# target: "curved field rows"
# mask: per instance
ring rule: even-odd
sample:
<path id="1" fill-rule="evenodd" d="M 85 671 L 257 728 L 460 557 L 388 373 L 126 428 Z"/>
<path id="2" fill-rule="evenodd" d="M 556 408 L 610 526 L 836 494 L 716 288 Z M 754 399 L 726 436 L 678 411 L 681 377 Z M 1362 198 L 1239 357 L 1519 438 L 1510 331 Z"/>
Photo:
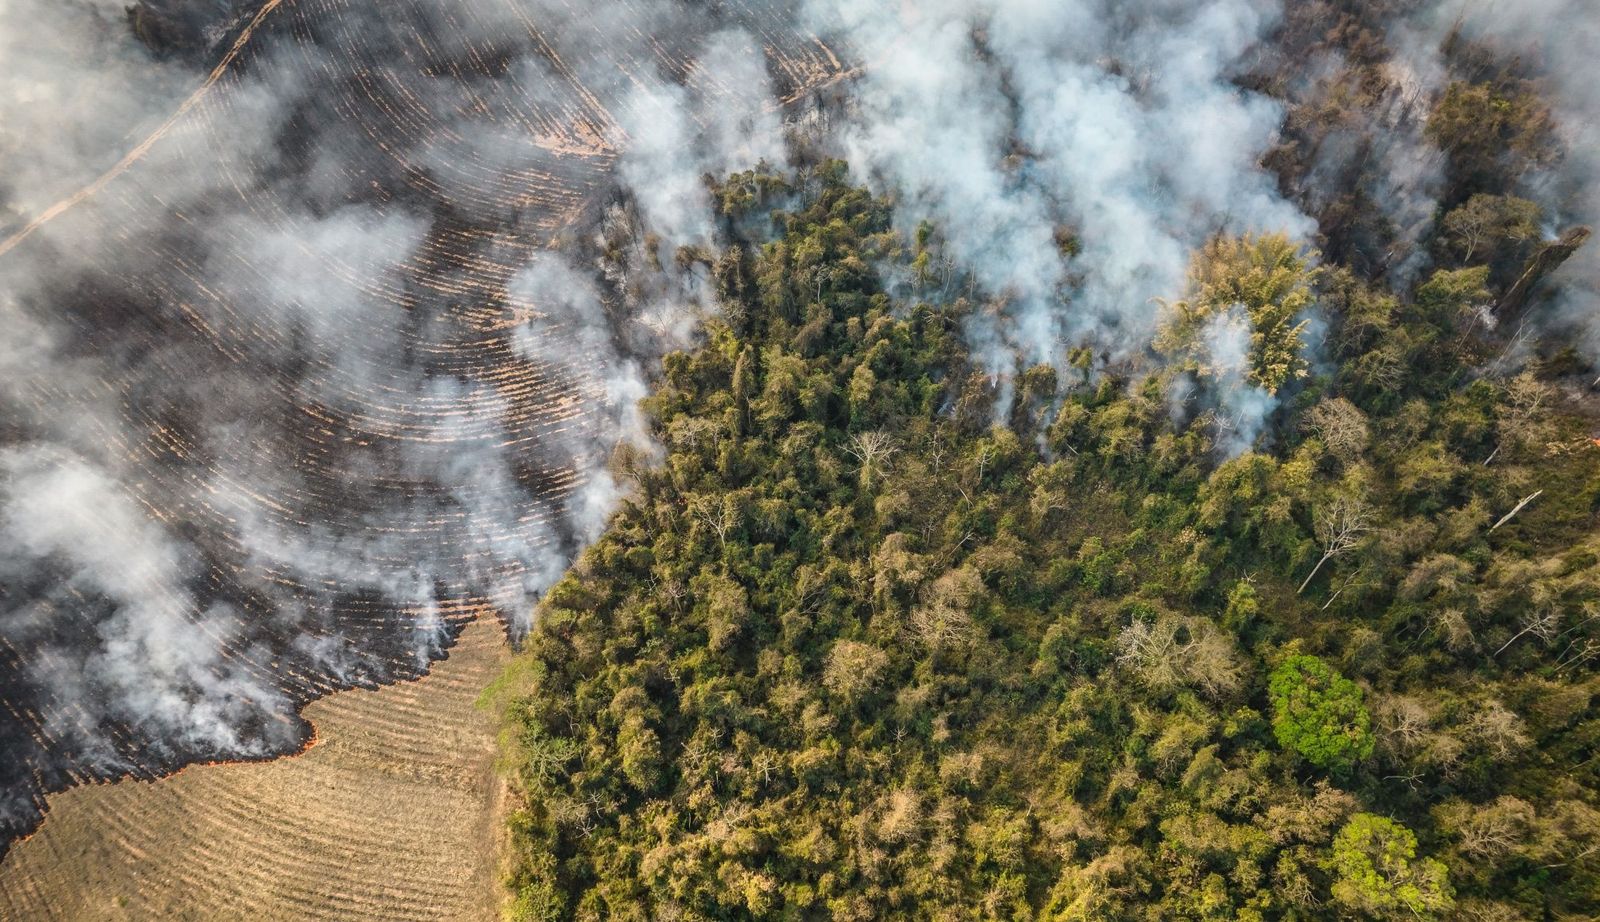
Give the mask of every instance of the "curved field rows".
<path id="1" fill-rule="evenodd" d="M 79 787 L 51 797 L 49 819 L 35 835 L 18 843 L 0 867 L 1 920 L 350 920 L 476 920 L 493 918 L 498 898 L 496 853 L 501 785 L 493 770 L 495 717 L 474 702 L 510 654 L 492 617 L 482 617 L 467 626 L 447 657 L 418 681 L 338 693 L 306 706 L 304 714 L 316 727 L 316 741 L 304 754 L 268 762 L 200 765 L 154 782 L 127 780 Z"/>
<path id="2" fill-rule="evenodd" d="M 0 241 L 0 290 L 19 291 L 53 348 L 0 386 L 0 452 L 17 447 L 34 483 L 56 485 L 67 458 L 154 536 L 171 566 L 85 581 L 59 553 L 26 561 L 1 582 L 0 687 L 0 849 L 37 826 L 46 793 L 116 776 L 154 777 L 207 758 L 292 752 L 301 739 L 294 709 L 344 687 L 413 678 L 433 653 L 437 633 L 479 603 L 513 617 L 581 546 L 581 491 L 610 451 L 608 388 L 633 344 L 660 338 L 619 307 L 611 342 L 560 310 L 562 292 L 513 284 L 529 261 L 571 244 L 616 194 L 615 164 L 628 142 L 617 115 L 643 79 L 708 80 L 693 69 L 697 44 L 721 27 L 739 27 L 764 57 L 777 97 L 792 100 L 849 72 L 833 49 L 792 23 L 787 0 L 678 5 L 690 21 L 658 33 L 649 25 L 668 4 L 626 0 L 598 8 L 568 0 L 251 0 L 255 14 L 200 90 L 107 172 Z M 124 669 L 117 652 L 141 646 L 179 651 L 189 660 L 163 688 L 151 689 L 142 653 Z M 79 545 L 95 547 L 107 529 L 87 515 Z M 137 702 L 151 696 L 174 708 L 157 721 Z"/>

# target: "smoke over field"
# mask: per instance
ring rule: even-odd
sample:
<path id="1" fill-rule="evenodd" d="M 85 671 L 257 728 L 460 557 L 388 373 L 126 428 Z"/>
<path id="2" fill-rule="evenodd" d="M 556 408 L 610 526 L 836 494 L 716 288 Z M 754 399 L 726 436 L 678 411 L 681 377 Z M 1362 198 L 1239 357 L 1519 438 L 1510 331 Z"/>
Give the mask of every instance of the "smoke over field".
<path id="1" fill-rule="evenodd" d="M 687 243 L 710 232 L 698 175 L 780 150 L 771 98 L 831 79 L 840 67 L 828 48 L 800 31 L 772 33 L 774 10 L 734 6 L 712 17 L 665 4 L 639 4 L 599 19 L 552 4 L 539 11 L 491 1 L 468 4 L 142 4 L 133 22 L 162 55 L 139 46 L 117 3 L 0 3 L 8 54 L 0 182 L 9 216 L 0 237 L 0 311 L 7 334 L 0 355 L 0 751 L 0 829 L 7 839 L 37 823 L 43 793 L 84 778 L 165 772 L 195 759 L 262 757 L 296 749 L 305 733 L 296 706 L 337 687 L 402 679 L 427 668 L 475 603 L 489 601 L 519 634 L 535 598 L 599 526 L 614 490 L 604 463 L 619 439 L 640 438 L 633 410 L 646 364 L 679 335 L 695 308 L 692 277 L 641 305 L 607 300 L 591 232 L 618 179 L 637 187 L 638 212 Z M 212 86 L 164 125 L 207 74 L 185 62 L 229 57 Z M 50 210 L 109 170 L 117 175 L 65 209 Z M 136 160 L 117 162 L 149 135 L 160 134 Z"/>
<path id="2" fill-rule="evenodd" d="M 1265 166 L 1295 94 L 1270 89 L 1284 12 L 1270 0 L 878 3 L 861 0 L 634 0 L 597 7 L 557 0 L 404 0 L 379 5 L 330 0 L 146 0 L 125 16 L 122 0 L 0 0 L 0 530 L 0 844 L 38 823 L 45 793 L 85 779 L 161 773 L 198 759 L 265 757 L 295 749 L 306 734 L 296 708 L 336 688 L 391 681 L 423 672 L 481 603 L 501 612 L 513 637 L 525 631 L 534 601 L 601 526 L 619 491 L 606 462 L 618 443 L 649 444 L 635 408 L 656 359 L 689 339 L 709 302 L 701 269 L 674 266 L 677 247 L 713 245 L 717 233 L 703 176 L 787 159 L 796 146 L 845 156 L 863 179 L 895 194 L 906 217 L 938 226 L 948 255 L 992 308 L 974 314 L 967 331 L 996 380 L 1085 344 L 1113 362 L 1145 354 L 1164 298 L 1180 296 L 1190 252 L 1216 232 L 1279 230 L 1309 245 L 1319 237 L 1314 207 L 1349 180 L 1340 173 L 1306 194 Z M 1247 446 L 1275 404 L 1243 380 L 1225 401 Z"/>

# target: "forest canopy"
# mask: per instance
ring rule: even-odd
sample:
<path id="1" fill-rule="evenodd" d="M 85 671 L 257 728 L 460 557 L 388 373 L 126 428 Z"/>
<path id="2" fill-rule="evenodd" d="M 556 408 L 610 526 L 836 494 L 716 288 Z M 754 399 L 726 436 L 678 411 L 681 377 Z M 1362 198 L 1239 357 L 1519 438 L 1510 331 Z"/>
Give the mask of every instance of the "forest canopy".
<path id="1" fill-rule="evenodd" d="M 513 818 L 512 920 L 691 919 L 1378 919 L 1569 920 L 1600 918 L 1600 537 L 1600 455 L 1583 360 L 1562 342 L 1541 342 L 1511 363 L 1520 317 L 1553 262 L 1519 178 L 1550 157 L 1549 113 L 1514 65 L 1496 64 L 1463 44 L 1446 49 L 1459 77 L 1435 102 L 1426 132 L 1445 154 L 1445 193 L 1416 249 L 1402 247 L 1356 175 L 1349 196 L 1319 199 L 1317 250 L 1280 233 L 1218 233 L 1194 254 L 1187 287 L 1161 306 L 1153 337 L 1126 356 L 1069 346 L 1058 361 L 1001 374 L 972 351 L 970 330 L 1006 307 L 965 277 L 934 224 L 897 225 L 897 202 L 853 185 L 845 164 L 827 159 L 788 173 L 763 167 L 710 182 L 725 236 L 721 250 L 679 251 L 715 287 L 718 309 L 697 347 L 668 356 L 644 409 L 661 456 L 625 447 L 612 465 L 629 490 L 605 534 L 545 597 L 517 668 L 506 734 L 520 805 Z M 1310 155 L 1337 126 L 1375 117 L 1395 92 L 1370 67 L 1376 38 L 1328 4 L 1306 4 L 1290 28 L 1327 27 L 1362 92 L 1328 99 L 1291 97 L 1286 146 L 1268 158 L 1287 192 L 1303 188 Z M 1056 241 L 1069 260 L 1082 241 L 1066 227 Z"/>
<path id="2" fill-rule="evenodd" d="M 1220 240 L 1198 256 L 1191 301 L 1173 307 L 1161 354 L 1205 303 L 1242 302 L 1260 355 L 1298 355 L 1298 307 L 1313 295 L 1334 309 L 1331 372 L 1263 359 L 1284 396 L 1271 445 L 1227 456 L 1221 405 L 1179 416 L 1170 408 L 1192 365 L 1027 371 L 1005 406 L 992 379 L 973 366 L 960 330 L 977 305 L 918 298 L 915 267 L 938 243 L 937 234 L 898 235 L 889 203 L 847 183 L 842 163 L 789 176 L 739 174 L 718 187 L 727 218 L 772 221 L 771 237 L 703 255 L 725 306 L 698 349 L 669 356 L 646 409 L 666 455 L 658 462 L 626 450 L 615 461 L 632 490 L 604 536 L 545 598 L 520 666 L 526 686 L 509 711 L 522 807 L 515 813 L 515 919 L 823 919 L 1584 918 L 1600 911 L 1600 837 L 1592 649 L 1600 546 L 1589 529 L 1600 494 L 1600 454 L 1559 400 L 1550 363 L 1509 379 L 1468 373 L 1462 314 L 1487 282 L 1475 268 L 1437 270 L 1406 305 L 1334 268 L 1316 271 L 1281 238 Z M 1374 388 L 1371 370 L 1392 361 L 1431 370 Z M 910 298 L 890 297 L 884 278 L 906 266 Z M 1537 482 L 1547 497 L 1497 524 Z"/>

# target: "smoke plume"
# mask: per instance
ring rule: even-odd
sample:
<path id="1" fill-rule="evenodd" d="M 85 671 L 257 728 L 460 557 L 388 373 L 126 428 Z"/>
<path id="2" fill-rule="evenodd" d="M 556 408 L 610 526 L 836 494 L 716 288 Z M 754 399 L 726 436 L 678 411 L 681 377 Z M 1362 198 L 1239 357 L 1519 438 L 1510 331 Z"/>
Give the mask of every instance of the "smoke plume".
<path id="1" fill-rule="evenodd" d="M 653 3 L 632 17 L 571 20 L 566 6 L 527 10 L 496 2 L 400 4 L 382 9 L 318 3 L 251 5 L 141 2 L 131 26 L 121 4 L 0 0 L 8 62 L 0 112 L 4 252 L 0 257 L 0 420 L 0 677 L 3 683 L 0 831 L 6 839 L 36 823 L 44 791 L 85 775 L 164 772 L 193 759 L 264 756 L 293 749 L 303 735 L 297 705 L 337 687 L 417 676 L 474 612 L 496 611 L 519 636 L 538 596 L 599 531 L 619 492 L 605 465 L 617 442 L 646 440 L 636 406 L 653 360 L 686 340 L 699 306 L 696 280 L 656 279 L 622 299 L 600 260 L 602 213 L 626 214 L 635 239 L 650 231 L 667 245 L 711 242 L 711 219 L 701 175 L 782 153 L 774 96 L 826 76 L 824 51 L 800 36 L 756 41 L 736 9 L 721 21 L 685 4 Z M 242 35 L 239 56 L 205 87 L 213 60 Z M 788 87 L 767 76 L 773 54 L 788 68 Z"/>
<path id="2" fill-rule="evenodd" d="M 1123 4 L 1085 0 L 1054 4 L 999 0 L 902 5 L 836 0 L 812 0 L 814 22 L 833 23 L 868 63 L 842 144 L 852 164 L 900 195 L 909 220 L 932 219 L 945 231 L 958 262 L 970 269 L 983 289 L 1012 301 L 1002 324 L 969 332 L 991 372 L 1009 372 L 1017 363 L 1062 362 L 1065 344 L 1088 344 L 1122 358 L 1144 349 L 1159 317 L 1155 298 L 1180 294 L 1190 252 L 1218 231 L 1285 230 L 1304 238 L 1313 229 L 1309 220 L 1281 198 L 1259 162 L 1283 117 L 1279 105 L 1232 82 L 1277 18 L 1275 3 L 1245 0 L 1199 5 L 1165 0 Z M 1064 233 L 1076 238 L 1077 252 L 1067 257 L 1058 242 Z"/>
<path id="3" fill-rule="evenodd" d="M 1509 57 L 1522 56 L 1536 63 L 1548 85 L 1547 98 L 1551 102 L 1563 157 L 1548 173 L 1528 178 L 1529 194 L 1544 205 L 1553 230 L 1577 223 L 1600 228 L 1600 95 L 1591 76 L 1595 51 L 1600 45 L 1600 5 L 1593 0 L 1519 0 L 1515 2 L 1479 2 L 1445 3 L 1431 10 L 1433 34 L 1443 34 L 1458 23 L 1468 36 L 1486 43 Z M 1556 297 L 1552 312 L 1557 324 L 1576 333 L 1585 356 L 1600 365 L 1600 248 L 1592 241 L 1566 262 L 1549 281 Z"/>

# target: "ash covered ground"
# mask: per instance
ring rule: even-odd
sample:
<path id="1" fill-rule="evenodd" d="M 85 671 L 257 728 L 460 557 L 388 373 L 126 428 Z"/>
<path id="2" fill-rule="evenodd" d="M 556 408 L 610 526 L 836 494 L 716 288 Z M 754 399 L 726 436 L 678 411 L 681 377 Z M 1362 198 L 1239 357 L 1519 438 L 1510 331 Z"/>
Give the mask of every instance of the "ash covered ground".
<path id="1" fill-rule="evenodd" d="M 487 601 L 518 635 L 538 594 L 600 525 L 614 488 L 604 466 L 614 445 L 635 435 L 632 413 L 648 362 L 684 337 L 698 282 L 691 272 L 624 302 L 594 260 L 608 246 L 618 267 L 648 246 L 618 169 L 656 194 L 722 165 L 719 156 L 762 156 L 741 140 L 705 135 L 772 123 L 777 100 L 829 82 L 842 68 L 828 47 L 762 5 L 615 4 L 602 17 L 580 5 L 299 2 L 106 4 L 84 0 L 47 11 L 7 3 L 8 18 L 37 13 L 35 42 L 70 45 L 61 63 L 35 61 L 34 109 L 21 92 L 3 153 L 0 307 L 6 329 L 0 390 L 0 753 L 0 848 L 38 824 L 45 794 L 85 780 L 162 774 L 197 760 L 269 757 L 298 749 L 308 734 L 297 707 L 337 688 L 407 679 L 427 670 L 475 607 Z M 683 145 L 673 173 L 645 176 L 620 152 L 626 143 Z M 717 98 L 717 119 L 689 118 L 689 102 Z M 39 118 L 49 140 L 23 134 L 26 115 Z M 646 202 L 670 226 L 676 202 Z"/>

